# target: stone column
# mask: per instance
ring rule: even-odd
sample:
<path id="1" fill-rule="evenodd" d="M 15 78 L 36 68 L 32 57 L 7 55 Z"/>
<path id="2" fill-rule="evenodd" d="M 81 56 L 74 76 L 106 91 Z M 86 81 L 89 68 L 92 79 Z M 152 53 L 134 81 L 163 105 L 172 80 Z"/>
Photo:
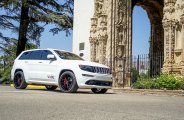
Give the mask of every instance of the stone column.
<path id="1" fill-rule="evenodd" d="M 173 69 L 173 66 L 175 62 L 174 57 L 175 41 L 175 18 L 174 20 L 175 16 L 175 4 L 176 0 L 165 0 L 164 3 L 165 4 L 164 9 L 164 17 L 162 23 L 163 21 L 164 35 L 164 62 L 163 69 L 162 71 L 166 73 L 172 73 Z"/>
<path id="2" fill-rule="evenodd" d="M 98 31 L 99 31 L 99 37 L 98 35 L 99 39 L 98 37 L 99 43 L 99 48 L 100 54 L 99 63 L 104 64 L 106 64 L 106 53 L 107 39 L 107 35 L 108 37 L 107 32 L 107 15 L 103 14 L 102 13 L 99 17 L 99 23 L 100 23 Z"/>
<path id="3" fill-rule="evenodd" d="M 91 57 L 91 61 L 95 61 L 96 59 L 96 43 L 97 39 L 96 35 L 97 29 L 97 20 L 99 20 L 95 17 L 91 18 L 91 25 L 90 36 L 89 41 L 90 39 L 90 48 L 91 46 L 90 51 Z"/>
<path id="4" fill-rule="evenodd" d="M 132 7 L 131 0 L 116 0 L 114 7 L 116 8 L 114 15 L 115 27 L 114 35 L 115 35 L 114 43 L 115 43 L 114 49 L 114 53 L 116 53 L 112 56 L 115 58 L 114 61 L 114 65 L 113 67 L 115 68 L 114 75 L 114 82 L 115 87 L 130 87 L 130 81 L 131 77 L 130 73 L 131 65 L 131 55 L 132 51 L 131 46 L 131 30 L 132 24 L 131 26 L 132 20 L 131 22 L 132 14 Z"/>
<path id="5" fill-rule="evenodd" d="M 183 49 L 184 43 L 184 11 L 183 12 L 183 13 L 180 18 L 181 24 L 182 29 L 181 27 L 181 29 L 182 33 L 181 31 L 181 36 L 182 36 L 180 41 L 181 45 L 182 46 L 180 52 L 181 50 L 181 61 L 179 65 L 182 67 L 181 72 L 182 75 L 184 75 L 184 47 Z M 183 4 L 183 6 L 182 10 L 184 10 L 184 2 Z"/>

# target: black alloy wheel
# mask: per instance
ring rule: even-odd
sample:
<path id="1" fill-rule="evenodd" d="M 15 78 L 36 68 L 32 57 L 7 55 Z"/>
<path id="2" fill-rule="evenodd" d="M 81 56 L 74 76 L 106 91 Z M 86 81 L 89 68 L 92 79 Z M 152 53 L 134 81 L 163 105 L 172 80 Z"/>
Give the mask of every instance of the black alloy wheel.
<path id="1" fill-rule="evenodd" d="M 24 75 L 22 71 L 19 71 L 15 73 L 13 81 L 14 87 L 17 89 L 24 89 L 28 86 L 27 85 L 25 81 Z"/>
<path id="2" fill-rule="evenodd" d="M 78 87 L 75 76 L 73 73 L 74 72 L 67 71 L 63 73 L 60 77 L 59 82 L 59 86 L 61 91 L 67 93 L 73 93 L 77 91 Z"/>
<path id="3" fill-rule="evenodd" d="M 46 89 L 49 90 L 54 90 L 58 87 L 57 86 L 49 85 L 45 85 Z"/>
<path id="4" fill-rule="evenodd" d="M 103 88 L 105 89 L 103 89 L 93 88 L 91 89 L 93 93 L 99 94 L 103 94 L 107 92 L 108 89 Z"/>

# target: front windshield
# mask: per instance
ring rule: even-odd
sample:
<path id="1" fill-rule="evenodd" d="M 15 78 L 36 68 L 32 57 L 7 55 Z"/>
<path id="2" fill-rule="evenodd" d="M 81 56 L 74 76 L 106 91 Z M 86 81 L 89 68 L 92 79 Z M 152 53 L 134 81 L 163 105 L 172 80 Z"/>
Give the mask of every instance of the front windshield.
<path id="1" fill-rule="evenodd" d="M 67 52 L 56 50 L 54 50 L 59 56 L 61 59 L 74 60 L 84 60 L 82 58 L 74 54 Z"/>

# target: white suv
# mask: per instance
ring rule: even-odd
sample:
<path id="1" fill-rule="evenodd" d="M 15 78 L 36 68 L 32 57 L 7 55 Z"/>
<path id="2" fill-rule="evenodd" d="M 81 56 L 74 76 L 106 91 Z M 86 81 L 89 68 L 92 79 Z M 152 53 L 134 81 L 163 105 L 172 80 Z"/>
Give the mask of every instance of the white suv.
<path id="1" fill-rule="evenodd" d="M 76 55 L 72 53 L 59 50 L 55 49 L 36 49 L 34 50 L 28 50 L 23 52 L 15 59 L 13 67 L 11 73 L 11 79 L 13 80 L 14 86 L 17 89 L 24 89 L 26 88 L 28 84 L 39 85 L 45 85 L 48 90 L 53 90 L 59 87 L 62 92 L 76 92 L 78 88 L 89 88 L 95 93 L 104 93 L 109 89 L 111 88 L 112 84 L 112 77 L 110 68 L 104 65 L 92 62 L 84 61 L 83 59 Z"/>

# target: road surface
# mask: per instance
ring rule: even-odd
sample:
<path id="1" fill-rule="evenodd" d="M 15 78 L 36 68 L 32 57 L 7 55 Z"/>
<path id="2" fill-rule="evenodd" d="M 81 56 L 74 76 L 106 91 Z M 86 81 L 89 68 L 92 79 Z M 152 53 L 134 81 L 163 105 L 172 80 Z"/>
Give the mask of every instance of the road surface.
<path id="1" fill-rule="evenodd" d="M 60 93 L 59 89 L 54 91 L 48 91 L 44 89 L 35 89 L 17 90 L 12 87 L 6 86 L 0 86 L 0 120 L 184 120 L 184 97 L 174 96 L 169 96 L 147 95 L 136 94 L 120 93 L 114 93 L 110 90 L 107 94 L 94 94 L 87 90 L 80 90 L 76 93 L 72 94 Z"/>

